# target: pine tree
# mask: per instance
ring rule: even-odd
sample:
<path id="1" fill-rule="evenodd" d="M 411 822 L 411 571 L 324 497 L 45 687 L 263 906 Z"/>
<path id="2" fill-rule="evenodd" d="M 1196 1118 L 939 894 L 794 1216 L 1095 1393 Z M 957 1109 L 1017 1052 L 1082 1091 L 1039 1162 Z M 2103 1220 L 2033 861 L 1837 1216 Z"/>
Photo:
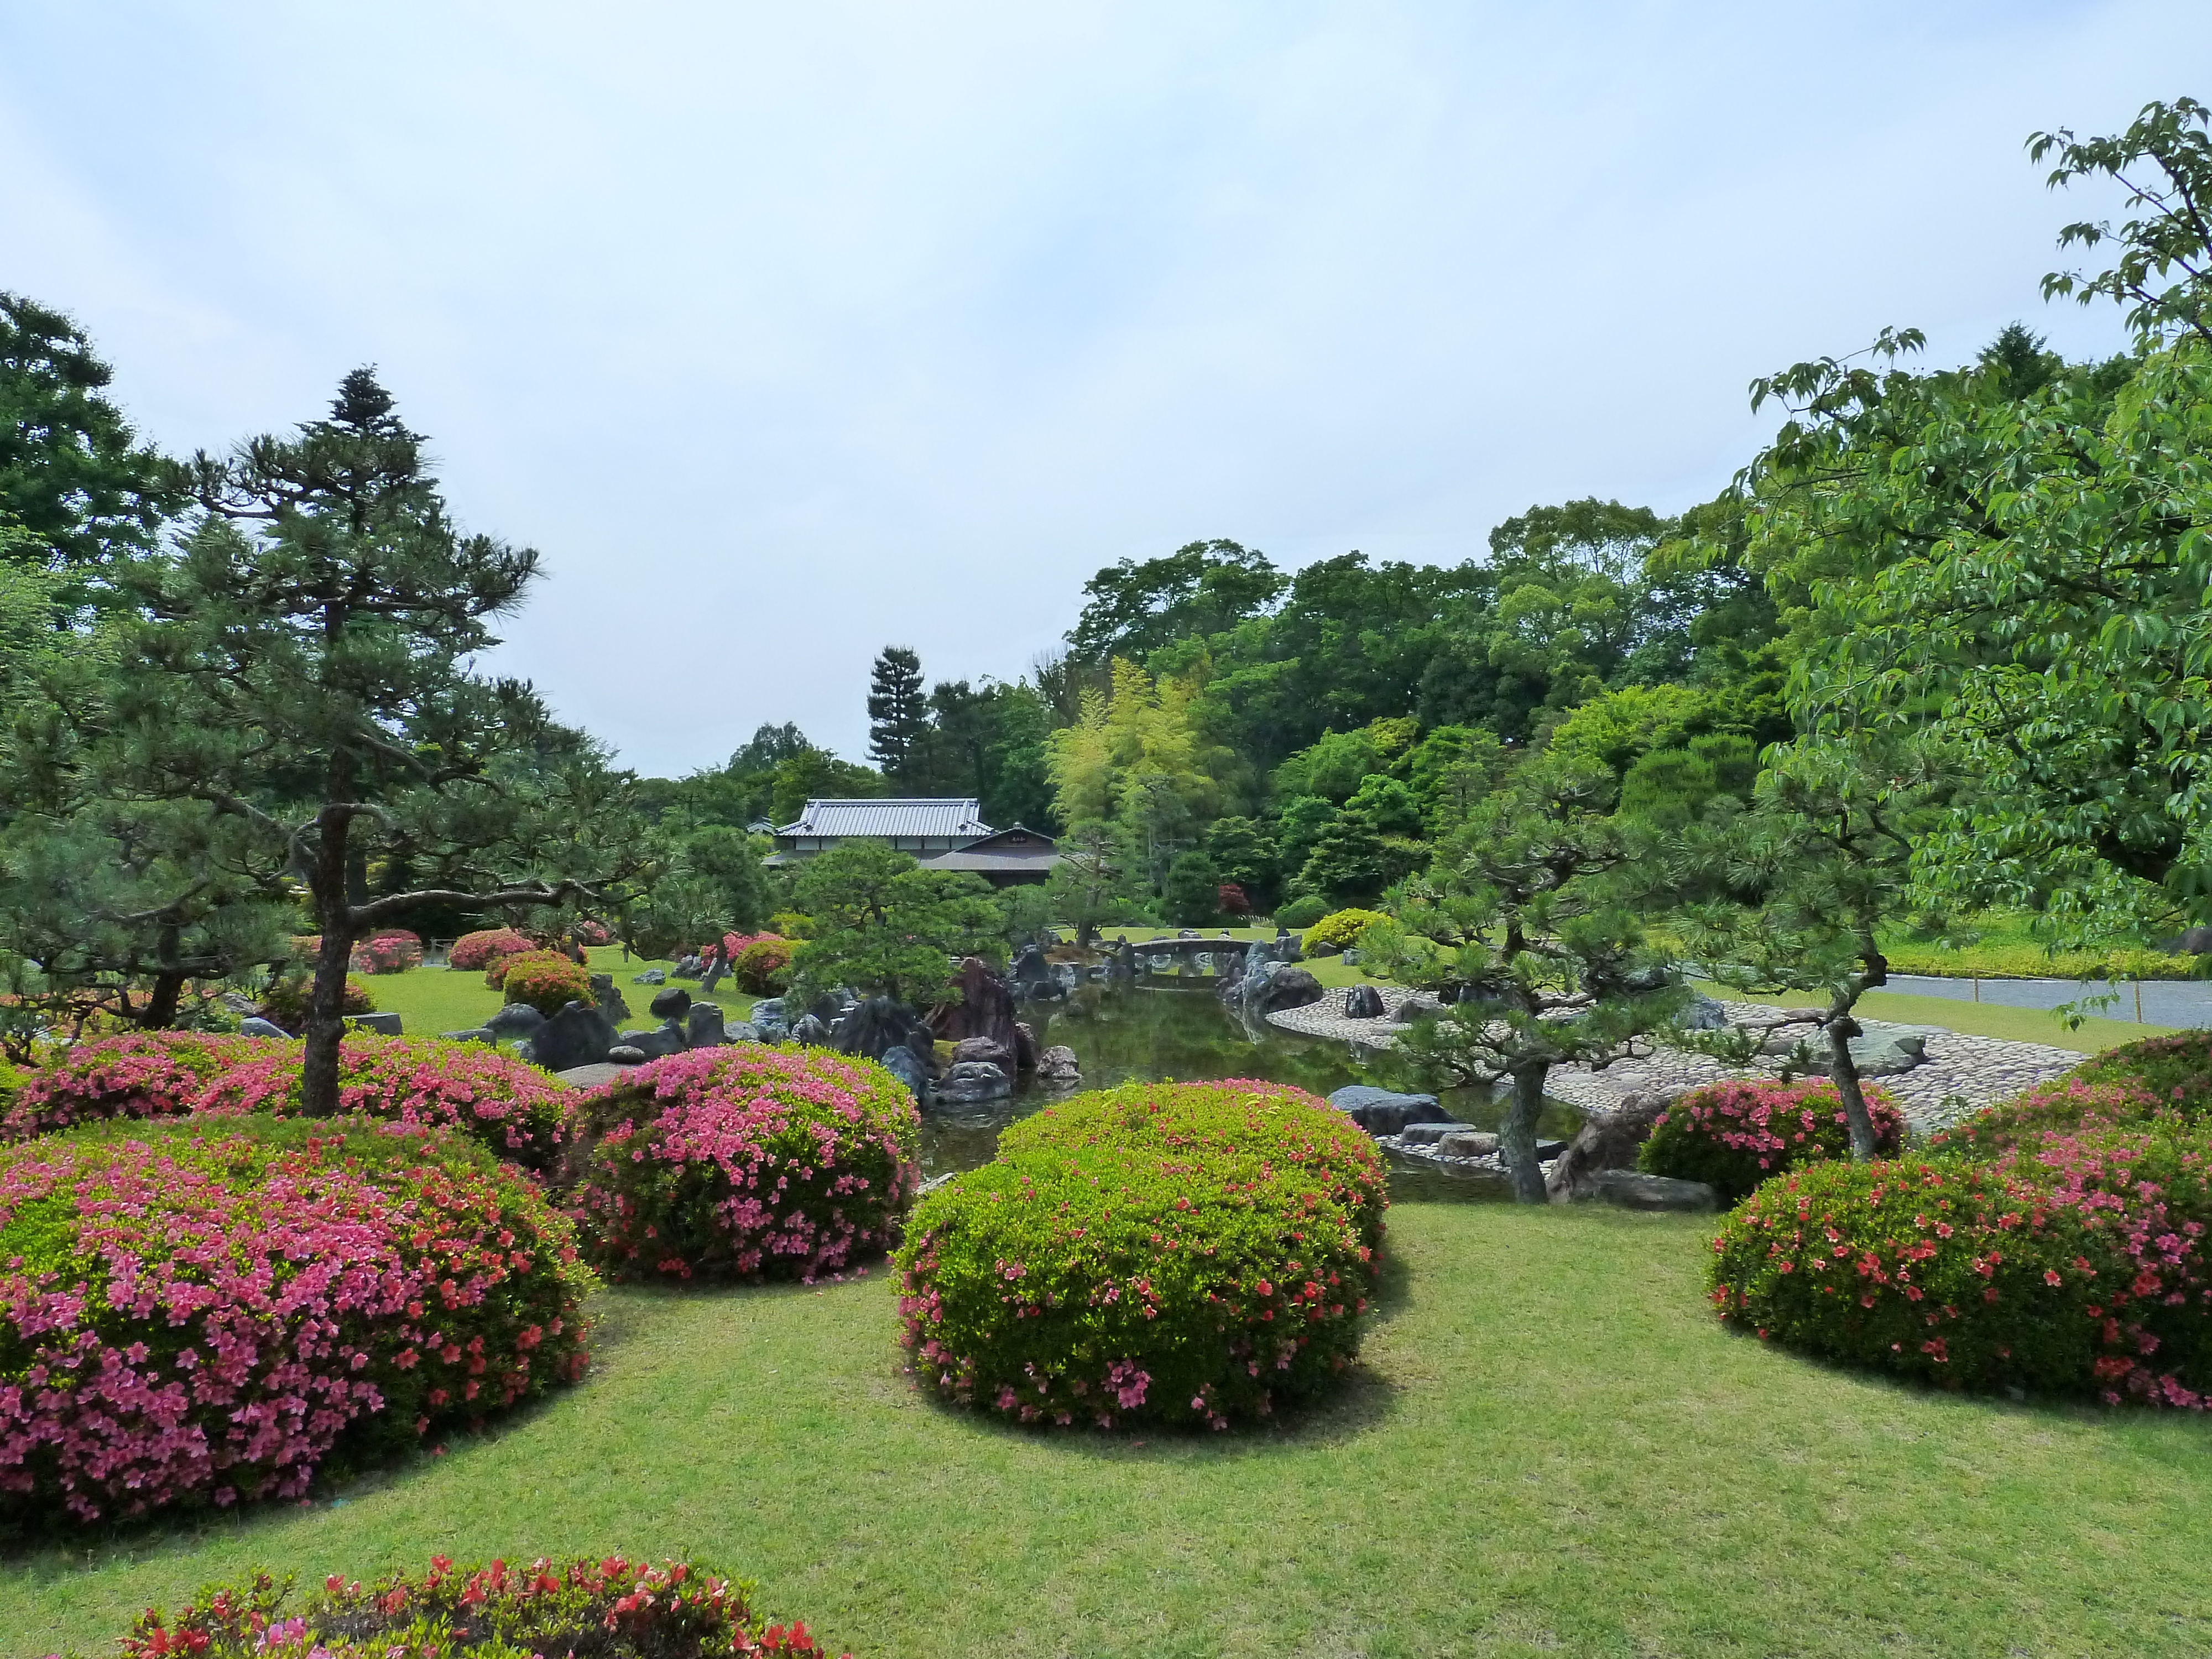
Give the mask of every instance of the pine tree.
<path id="1" fill-rule="evenodd" d="M 887 645 L 874 663 L 866 706 L 870 720 L 870 756 L 895 787 L 911 790 L 919 786 L 929 736 L 928 708 L 918 654 L 909 648 Z"/>

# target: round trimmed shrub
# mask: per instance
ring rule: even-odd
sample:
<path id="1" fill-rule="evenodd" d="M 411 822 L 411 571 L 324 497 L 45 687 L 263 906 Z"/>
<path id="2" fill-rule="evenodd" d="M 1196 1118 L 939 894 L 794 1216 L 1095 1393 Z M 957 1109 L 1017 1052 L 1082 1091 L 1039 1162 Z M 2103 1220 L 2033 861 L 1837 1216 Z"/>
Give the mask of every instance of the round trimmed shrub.
<path id="1" fill-rule="evenodd" d="M 475 931 L 459 937 L 447 953 L 449 969 L 472 972 L 487 967 L 494 957 L 515 955 L 537 948 L 528 939 L 515 930 L 505 927 Z"/>
<path id="2" fill-rule="evenodd" d="M 1073 1101 L 1009 1129 L 993 1163 L 960 1176 L 921 1202 L 897 1257 L 902 1334 L 915 1372 L 957 1403 L 994 1409 L 1024 1423 L 1112 1426 L 1143 1422 L 1224 1427 L 1323 1392 L 1352 1359 L 1379 1264 L 1384 1175 L 1372 1142 L 1324 1103 L 1294 1089 L 1240 1080 L 1233 1084 L 1136 1085 Z"/>
<path id="3" fill-rule="evenodd" d="M 1361 935 L 1370 923 L 1385 919 L 1382 913 L 1361 908 L 1345 908 L 1326 915 L 1306 928 L 1302 942 L 1303 951 L 1309 956 L 1328 951 L 1340 951 L 1358 945 Z"/>
<path id="4" fill-rule="evenodd" d="M 781 994 L 787 987 L 789 966 L 793 948 L 791 942 L 779 938 L 762 937 L 747 943 L 731 962 L 731 975 L 743 991 L 760 996 Z"/>
<path id="5" fill-rule="evenodd" d="M 264 990 L 258 1011 L 260 1017 L 297 1036 L 305 1030 L 313 988 L 312 975 L 295 973 L 281 975 Z M 369 988 L 349 972 L 342 994 L 341 1012 L 345 1015 L 366 1014 L 375 1010 Z"/>
<path id="6" fill-rule="evenodd" d="M 888 1245 L 919 1184 L 919 1118 L 912 1096 L 895 1075 L 872 1062 L 814 1049 L 745 1044 L 693 1050 L 641 1066 L 584 1098 L 570 1121 L 567 1180 L 593 1262 L 617 1278 L 813 1279 L 840 1271 Z"/>
<path id="7" fill-rule="evenodd" d="M 76 1131 L 0 1152 L 0 1508 L 31 1528 L 108 1522 L 161 1511 L 304 1495 L 323 1468 L 375 1461 L 447 1425 L 473 1422 L 580 1374 L 586 1361 L 578 1310 L 593 1279 L 575 1259 L 572 1227 L 529 1180 L 453 1137 L 398 1137 L 353 1126 L 188 1120 Z"/>
<path id="8" fill-rule="evenodd" d="M 353 951 L 351 965 L 356 970 L 374 975 L 402 973 L 422 965 L 424 948 L 420 936 L 405 929 L 383 930 L 357 943 Z"/>
<path id="9" fill-rule="evenodd" d="M 1710 1294 L 1722 1317 L 1762 1337 L 1825 1356 L 1960 1389 L 2024 1387 L 2202 1410 L 2212 1401 L 2212 1281 L 2203 1245 L 2212 1215 L 2212 1152 L 2201 1137 L 2095 1127 L 2081 1134 L 2054 1133 L 2003 1160 L 1929 1159 L 1862 1164 L 1823 1161 L 1766 1182 L 1724 1219 L 1714 1241 Z"/>
<path id="10" fill-rule="evenodd" d="M 560 1012 L 569 1001 L 592 1002 L 592 995 L 588 969 L 557 954 L 533 952 L 505 958 L 497 965 L 504 969 L 500 981 L 506 1004 L 526 1003 L 550 1018 Z"/>
<path id="11" fill-rule="evenodd" d="M 483 978 L 490 988 L 503 988 L 508 974 L 519 964 L 533 964 L 551 962 L 574 967 L 574 961 L 564 954 L 543 946 L 534 945 L 525 951 L 496 953 L 488 960 Z"/>
<path id="12" fill-rule="evenodd" d="M 1778 1173 L 1822 1159 L 1850 1158 L 1849 1131 L 1839 1092 L 1827 1078 L 1813 1078 L 1786 1084 L 1767 1079 L 1729 1079 L 1686 1091 L 1655 1119 L 1651 1134 L 1638 1152 L 1638 1167 L 1647 1172 L 1711 1185 L 1723 1204 L 1733 1203 Z M 1905 1121 L 1893 1098 L 1875 1084 L 1863 1084 L 1878 1156 L 1895 1155 L 1903 1144 Z"/>
<path id="13" fill-rule="evenodd" d="M 501 1159 L 543 1174 L 557 1164 L 573 1093 L 544 1072 L 478 1042 L 360 1034 L 342 1040 L 339 1062 L 340 1110 L 419 1129 L 453 1129 L 480 1142 Z M 303 1054 L 300 1046 L 271 1043 L 234 1064 L 214 1079 L 191 1103 L 192 1111 L 212 1115 L 297 1115 L 301 1100 Z"/>
<path id="14" fill-rule="evenodd" d="M 1329 912 L 1327 902 L 1317 896 L 1308 895 L 1286 901 L 1277 908 L 1273 919 L 1278 927 L 1287 931 L 1301 933 L 1321 921 Z"/>
<path id="15" fill-rule="evenodd" d="M 0 1139 L 15 1140 L 100 1120 L 183 1115 L 211 1083 L 232 1066 L 282 1045 L 256 1039 L 179 1031 L 128 1032 L 76 1044 L 24 1078 L 0 1126 Z"/>
<path id="16" fill-rule="evenodd" d="M 752 1587 L 699 1564 L 670 1561 L 656 1566 L 614 1556 L 564 1564 L 542 1557 L 526 1566 L 501 1560 L 461 1566 L 434 1555 L 425 1575 L 392 1573 L 368 1585 L 332 1574 L 296 1613 L 284 1608 L 291 1586 L 264 1573 L 249 1581 L 208 1589 L 173 1613 L 148 1610 L 118 1644 L 125 1659 L 189 1654 L 201 1659 L 260 1659 L 290 1653 L 325 1659 L 391 1659 L 392 1655 L 453 1651 L 437 1638 L 447 1631 L 468 1637 L 467 1650 L 501 1655 L 588 1653 L 599 1659 L 672 1659 L 672 1656 L 768 1654 L 791 1659 L 828 1659 L 804 1624 L 769 1625 L 751 1607 Z"/>

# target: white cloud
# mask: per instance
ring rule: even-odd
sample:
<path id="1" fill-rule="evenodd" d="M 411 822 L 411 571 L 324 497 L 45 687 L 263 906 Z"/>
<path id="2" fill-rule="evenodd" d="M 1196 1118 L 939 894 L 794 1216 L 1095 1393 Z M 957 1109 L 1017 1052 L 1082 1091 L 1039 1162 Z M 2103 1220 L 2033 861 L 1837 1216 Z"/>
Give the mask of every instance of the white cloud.
<path id="1" fill-rule="evenodd" d="M 1103 562 L 1226 534 L 1295 563 L 1358 546 L 1379 557 L 1460 558 L 1529 502 L 1593 493 L 1677 508 L 1717 489 L 1758 440 L 1745 382 L 1793 358 L 1856 348 L 1889 322 L 1928 327 L 1937 361 L 1960 361 L 2016 315 L 2083 353 L 2118 340 L 2112 318 L 2039 306 L 2054 228 L 2089 204 L 2047 198 L 2020 143 L 2034 126 L 2114 130 L 2212 44 L 2212 13 L 2148 3 L 2078 6 L 1434 5 L 745 6 L 14 7 L 0 21 L 0 282 L 76 312 L 117 366 L 118 392 L 148 432 L 173 449 L 216 445 L 317 413 L 345 369 L 372 360 L 436 447 L 464 521 L 539 545 L 551 572 L 500 655 L 639 766 L 667 772 L 718 759 L 768 718 L 857 752 L 866 663 L 889 640 L 915 645 L 937 676 L 1012 675 L 1071 622 L 1079 583 Z"/>

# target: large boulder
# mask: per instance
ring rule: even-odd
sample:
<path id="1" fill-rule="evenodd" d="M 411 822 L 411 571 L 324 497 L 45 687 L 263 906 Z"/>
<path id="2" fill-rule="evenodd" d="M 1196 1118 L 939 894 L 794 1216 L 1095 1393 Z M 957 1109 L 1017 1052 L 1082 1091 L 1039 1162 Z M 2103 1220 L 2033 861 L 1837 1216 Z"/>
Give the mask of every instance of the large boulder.
<path id="1" fill-rule="evenodd" d="M 1036 1073 L 1040 1081 L 1051 1087 L 1070 1087 L 1080 1082 L 1081 1077 L 1078 1057 L 1071 1048 L 1062 1045 L 1054 1045 L 1044 1048 L 1039 1057 Z"/>
<path id="2" fill-rule="evenodd" d="M 716 1003 L 702 1001 L 692 1005 L 685 1013 L 683 1028 L 684 1042 L 687 1048 L 721 1046 L 731 1041 L 726 1028 L 724 1010 Z"/>
<path id="3" fill-rule="evenodd" d="M 748 1018 L 762 1041 L 771 1043 L 786 1042 L 790 1035 L 786 1001 L 781 998 L 768 998 L 756 1002 Z"/>
<path id="4" fill-rule="evenodd" d="M 1449 1158 L 1486 1158 L 1496 1156 L 1500 1149 L 1500 1137 L 1495 1133 L 1462 1127 L 1440 1137 L 1435 1143 L 1435 1150 L 1439 1156 Z"/>
<path id="5" fill-rule="evenodd" d="M 1850 1039 L 1849 1048 L 1855 1067 L 1861 1077 L 1877 1078 L 1905 1073 L 1925 1062 L 1926 1030 L 1869 1021 L 1863 1026 L 1862 1034 Z"/>
<path id="6" fill-rule="evenodd" d="M 1014 1029 L 1016 1040 L 1014 1055 L 1017 1075 L 1032 1073 L 1037 1070 L 1039 1050 L 1034 1030 L 1029 1023 L 1017 1021 Z"/>
<path id="7" fill-rule="evenodd" d="M 489 1030 L 483 1028 L 467 1030 L 449 1031 L 439 1034 L 443 1040 L 459 1042 L 477 1042 L 495 1047 L 497 1040 Z"/>
<path id="8" fill-rule="evenodd" d="M 533 1006 L 525 1003 L 512 1003 L 505 1006 L 485 1022 L 484 1029 L 491 1033 L 495 1042 L 516 1041 L 530 1037 L 548 1022 L 545 1016 Z"/>
<path id="9" fill-rule="evenodd" d="M 1719 1001 L 1702 993 L 1692 992 L 1678 1022 L 1682 1029 L 1692 1030 L 1717 1030 L 1723 1029 L 1729 1024 L 1724 1008 Z"/>
<path id="10" fill-rule="evenodd" d="M 841 1052 L 875 1060 L 893 1048 L 903 1048 L 915 1058 L 932 1053 L 933 1040 L 930 1029 L 918 1012 L 890 997 L 878 995 L 861 1002 L 840 1019 L 834 1031 L 835 1044 Z"/>
<path id="11" fill-rule="evenodd" d="M 1599 1200 L 1632 1210 L 1662 1212 L 1711 1212 L 1717 1208 L 1717 1191 L 1706 1183 L 1644 1173 L 1635 1170 L 1612 1169 L 1595 1171 L 1590 1178 L 1591 1195 Z"/>
<path id="12" fill-rule="evenodd" d="M 2201 955 L 2212 953 L 2212 927 L 2197 926 L 2187 929 L 2176 937 L 2159 942 L 2158 949 L 2171 953 Z"/>
<path id="13" fill-rule="evenodd" d="M 684 1052 L 686 1045 L 684 1030 L 672 1020 L 657 1028 L 618 1033 L 617 1046 L 627 1046 L 640 1052 L 645 1059 L 658 1059 Z"/>
<path id="14" fill-rule="evenodd" d="M 970 957 L 963 960 L 956 981 L 957 995 L 931 1009 L 926 1021 L 936 1038 L 957 1042 L 967 1038 L 981 1037 L 998 1042 L 1011 1057 L 1018 1049 L 1016 1003 L 1009 988 L 981 958 Z"/>
<path id="15" fill-rule="evenodd" d="M 658 968 L 652 968 L 642 970 L 633 976 L 633 983 L 646 986 L 659 986 L 665 983 L 667 977 L 666 970 Z"/>
<path id="16" fill-rule="evenodd" d="M 617 1024 L 632 1018 L 632 1012 L 619 990 L 616 988 L 611 973 L 595 973 L 589 977 L 595 1005 Z"/>
<path id="17" fill-rule="evenodd" d="M 400 1013 L 386 1012 L 349 1016 L 347 1023 L 353 1029 L 381 1036 L 398 1036 L 403 1035 L 403 1020 Z"/>
<path id="18" fill-rule="evenodd" d="M 1631 1094 L 1609 1111 L 1590 1111 L 1574 1139 L 1559 1152 L 1547 1182 L 1547 1194 L 1554 1202 L 1593 1197 L 1590 1182 L 1598 1171 L 1634 1167 L 1640 1146 L 1650 1137 L 1656 1117 L 1668 1108 L 1669 1097 L 1660 1092 Z"/>
<path id="19" fill-rule="evenodd" d="M 1475 1132 L 1476 1125 L 1445 1120 L 1410 1124 L 1401 1132 L 1401 1143 L 1409 1146 L 1433 1146 L 1447 1134 Z"/>
<path id="20" fill-rule="evenodd" d="M 1046 988 L 1056 983 L 1053 969 L 1042 949 L 1034 943 L 1024 947 L 1014 957 L 1009 971 L 1009 977 L 1014 987 L 1035 991 Z"/>
<path id="21" fill-rule="evenodd" d="M 622 1040 L 612 1021 L 600 1010 L 572 1000 L 557 1014 L 542 1022 L 530 1036 L 523 1056 L 548 1070 L 557 1073 L 606 1061 L 609 1050 Z"/>
<path id="22" fill-rule="evenodd" d="M 1368 1019 L 1382 1018 L 1386 1014 L 1387 1009 L 1378 990 L 1371 985 L 1357 985 L 1346 989 L 1344 998 L 1344 1014 L 1348 1018 Z"/>
<path id="23" fill-rule="evenodd" d="M 1322 1000 L 1325 991 L 1310 970 L 1289 964 L 1270 963 L 1245 976 L 1244 1008 L 1261 1016 L 1310 1005 Z"/>
<path id="24" fill-rule="evenodd" d="M 811 1047 L 829 1047 L 832 1039 L 831 1029 L 817 1016 L 810 1012 L 789 1028 L 788 1039 L 792 1042 Z"/>
<path id="25" fill-rule="evenodd" d="M 1344 1113 L 1371 1135 L 1381 1138 L 1398 1135 L 1408 1124 L 1445 1121 L 1449 1118 L 1434 1095 L 1401 1093 L 1370 1085 L 1346 1085 L 1328 1096 L 1330 1104 Z"/>
<path id="26" fill-rule="evenodd" d="M 657 993 L 649 1002 L 648 1012 L 655 1020 L 682 1019 L 692 1004 L 691 994 L 681 986 L 672 986 Z"/>
<path id="27" fill-rule="evenodd" d="M 1588 1199 L 1595 1195 L 1594 1181 L 1598 1172 L 1633 1168 L 1641 1146 L 1650 1137 L 1656 1120 L 1669 1105 L 1669 1096 L 1656 1092 L 1627 1095 L 1612 1111 L 1589 1114 L 1577 1134 L 1559 1156 L 1547 1180 L 1547 1195 L 1554 1202 Z"/>
<path id="28" fill-rule="evenodd" d="M 933 1103 L 939 1105 L 974 1105 L 1009 1098 L 1012 1085 L 1003 1068 L 990 1061 L 973 1060 L 954 1063 L 933 1088 Z"/>
<path id="29" fill-rule="evenodd" d="M 702 976 L 703 966 L 701 957 L 696 955 L 686 955 L 674 963 L 670 971 L 672 977 L 678 978 L 696 980 Z"/>
<path id="30" fill-rule="evenodd" d="M 270 1021 L 258 1016 L 249 1016 L 240 1020 L 240 1031 L 241 1036 L 255 1038 L 289 1040 L 291 1035 Z"/>
<path id="31" fill-rule="evenodd" d="M 930 1072 L 926 1063 L 911 1049 L 902 1045 L 893 1045 L 879 1055 L 879 1063 L 903 1083 L 919 1106 L 926 1107 L 929 1103 L 932 1090 Z"/>
<path id="32" fill-rule="evenodd" d="M 952 1063 L 955 1066 L 971 1062 L 988 1063 L 999 1066 L 1011 1080 L 1016 1075 L 1015 1055 L 1004 1045 L 989 1037 L 969 1037 L 955 1043 L 952 1051 Z"/>

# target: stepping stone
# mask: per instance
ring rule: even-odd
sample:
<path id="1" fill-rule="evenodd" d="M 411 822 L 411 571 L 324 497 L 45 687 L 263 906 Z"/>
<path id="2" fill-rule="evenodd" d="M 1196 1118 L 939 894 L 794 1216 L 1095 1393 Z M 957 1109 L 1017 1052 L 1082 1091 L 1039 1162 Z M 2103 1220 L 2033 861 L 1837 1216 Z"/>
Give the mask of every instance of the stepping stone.
<path id="1" fill-rule="evenodd" d="M 1407 1146 L 1432 1146 L 1448 1134 L 1477 1132 L 1474 1125 L 1455 1121 L 1410 1123 L 1401 1131 L 1400 1139 Z"/>
<path id="2" fill-rule="evenodd" d="M 1711 1212 L 1717 1208 L 1716 1190 L 1707 1183 L 1670 1178 L 1635 1170 L 1609 1170 L 1596 1172 L 1591 1178 L 1592 1194 L 1600 1200 L 1627 1209 L 1651 1212 Z"/>

